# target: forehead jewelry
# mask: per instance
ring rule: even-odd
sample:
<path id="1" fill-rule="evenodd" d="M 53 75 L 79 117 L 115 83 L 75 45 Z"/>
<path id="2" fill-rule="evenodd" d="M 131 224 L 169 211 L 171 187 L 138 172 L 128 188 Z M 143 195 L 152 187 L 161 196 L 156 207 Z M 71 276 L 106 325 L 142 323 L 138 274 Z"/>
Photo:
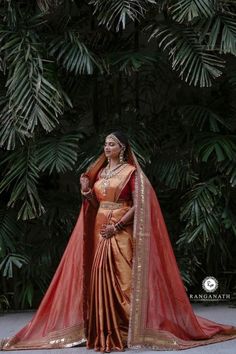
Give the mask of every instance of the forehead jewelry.
<path id="1" fill-rule="evenodd" d="M 117 143 L 124 149 L 125 149 L 125 144 L 124 144 L 113 134 L 111 134 L 106 137 L 109 138 L 113 140 Z"/>

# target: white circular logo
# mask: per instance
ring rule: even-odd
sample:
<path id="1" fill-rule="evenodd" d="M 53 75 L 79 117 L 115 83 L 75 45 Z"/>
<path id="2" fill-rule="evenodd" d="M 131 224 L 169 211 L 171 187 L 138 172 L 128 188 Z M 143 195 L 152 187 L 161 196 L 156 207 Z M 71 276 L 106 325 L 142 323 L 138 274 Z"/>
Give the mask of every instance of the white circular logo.
<path id="1" fill-rule="evenodd" d="M 218 281 L 215 277 L 211 276 L 209 276 L 203 279 L 205 280 L 202 281 L 202 285 L 203 289 L 207 292 L 215 292 L 213 291 L 217 290 L 218 286 Z"/>

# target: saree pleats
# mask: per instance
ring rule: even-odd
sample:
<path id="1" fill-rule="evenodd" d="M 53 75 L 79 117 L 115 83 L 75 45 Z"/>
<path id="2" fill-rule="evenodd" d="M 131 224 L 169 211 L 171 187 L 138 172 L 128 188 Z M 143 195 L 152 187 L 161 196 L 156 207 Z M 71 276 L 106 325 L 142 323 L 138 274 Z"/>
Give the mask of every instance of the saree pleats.
<path id="1" fill-rule="evenodd" d="M 131 284 L 133 247 L 132 234 L 132 226 L 127 227 L 126 229 L 118 233 L 113 237 L 109 239 L 102 238 L 99 231 L 105 222 L 114 223 L 118 221 L 127 211 L 129 207 L 125 206 L 115 210 L 104 209 L 100 208 L 97 213 L 95 232 L 95 238 L 97 238 L 97 247 L 91 272 L 90 303 L 87 348 L 95 349 L 97 351 L 108 351 L 115 350 L 122 351 L 127 344 L 127 339 L 129 322 L 130 306 Z"/>

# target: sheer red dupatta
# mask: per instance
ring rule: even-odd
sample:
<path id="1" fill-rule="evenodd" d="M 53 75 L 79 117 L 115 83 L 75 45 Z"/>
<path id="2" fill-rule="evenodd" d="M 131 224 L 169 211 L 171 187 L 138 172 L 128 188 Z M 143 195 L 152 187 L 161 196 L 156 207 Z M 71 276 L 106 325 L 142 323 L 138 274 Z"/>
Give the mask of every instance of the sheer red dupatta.
<path id="1" fill-rule="evenodd" d="M 128 338 L 128 344 L 129 348 L 146 347 L 158 350 L 183 349 L 230 339 L 236 338 L 236 327 L 223 325 L 195 316 L 184 288 L 157 198 L 153 189 L 140 167 L 133 153 L 129 149 L 129 162 L 136 166 L 135 204 L 136 208 L 134 223 L 134 254 L 132 284 L 133 282 L 130 320 Z M 90 272 L 94 253 L 93 232 L 96 209 L 84 201 L 78 219 L 58 268 L 48 289 L 32 321 L 28 324 L 13 337 L 2 342 L 2 350 L 8 350 L 38 348 L 58 348 L 69 347 L 86 342 L 87 323 L 89 308 L 89 290 Z M 96 162 L 88 169 L 87 173 L 93 185 L 98 172 L 105 163 L 105 157 L 103 153 Z"/>
<path id="2" fill-rule="evenodd" d="M 49 348 L 61 348 L 74 346 L 86 342 L 87 314 L 87 295 L 90 273 L 90 269 L 92 261 L 91 252 L 93 248 L 93 227 L 96 214 L 96 209 L 90 206 L 88 202 L 84 201 L 76 224 L 62 258 L 56 272 L 46 293 L 33 319 L 13 337 L 1 341 L 1 350 L 9 350 Z M 87 172 L 89 175 L 93 184 L 98 172 L 105 161 L 105 156 L 101 155 L 97 161 L 93 164 Z"/>
<path id="3" fill-rule="evenodd" d="M 141 169 L 134 155 L 132 157 L 137 169 L 135 190 L 136 192 L 136 210 L 134 224 L 134 235 L 135 243 L 132 281 L 133 285 L 130 320 L 129 324 L 128 347 L 133 348 L 145 347 L 159 350 L 180 350 L 236 338 L 236 327 L 220 324 L 195 315 L 185 290 L 163 217 L 155 192 L 147 178 Z"/>

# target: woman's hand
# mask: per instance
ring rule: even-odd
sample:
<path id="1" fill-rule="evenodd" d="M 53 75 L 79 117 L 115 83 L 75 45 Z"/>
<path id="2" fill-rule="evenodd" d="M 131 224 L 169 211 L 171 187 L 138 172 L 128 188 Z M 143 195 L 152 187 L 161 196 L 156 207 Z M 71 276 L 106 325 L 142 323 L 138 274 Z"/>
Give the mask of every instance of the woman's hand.
<path id="1" fill-rule="evenodd" d="M 116 234 L 116 230 L 114 225 L 102 225 L 102 227 L 100 233 L 102 237 L 107 239 L 115 235 Z"/>
<path id="2" fill-rule="evenodd" d="M 83 173 L 80 177 L 80 181 L 81 187 L 82 192 L 88 192 L 90 188 L 90 182 L 88 177 L 84 174 Z"/>

